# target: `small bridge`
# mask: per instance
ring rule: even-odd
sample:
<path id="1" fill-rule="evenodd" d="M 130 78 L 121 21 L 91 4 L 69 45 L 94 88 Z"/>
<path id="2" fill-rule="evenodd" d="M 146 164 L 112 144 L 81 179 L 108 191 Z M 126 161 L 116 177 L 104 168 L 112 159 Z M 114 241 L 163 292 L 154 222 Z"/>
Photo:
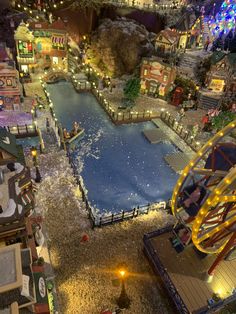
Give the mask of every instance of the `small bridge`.
<path id="1" fill-rule="evenodd" d="M 44 80 L 44 81 L 48 83 L 52 83 L 56 82 L 60 80 L 64 80 L 68 81 L 70 79 L 68 74 L 62 71 L 51 71 L 46 74 L 45 73 Z"/>

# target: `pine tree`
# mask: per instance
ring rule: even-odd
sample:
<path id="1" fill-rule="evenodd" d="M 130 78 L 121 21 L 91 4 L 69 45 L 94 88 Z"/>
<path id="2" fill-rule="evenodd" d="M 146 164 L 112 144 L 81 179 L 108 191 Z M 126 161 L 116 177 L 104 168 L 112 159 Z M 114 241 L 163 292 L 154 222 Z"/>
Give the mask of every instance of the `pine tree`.
<path id="1" fill-rule="evenodd" d="M 123 90 L 126 100 L 128 100 L 128 104 L 130 105 L 134 105 L 135 101 L 139 95 L 140 89 L 140 79 L 138 78 L 132 78 L 127 81 L 125 86 Z"/>

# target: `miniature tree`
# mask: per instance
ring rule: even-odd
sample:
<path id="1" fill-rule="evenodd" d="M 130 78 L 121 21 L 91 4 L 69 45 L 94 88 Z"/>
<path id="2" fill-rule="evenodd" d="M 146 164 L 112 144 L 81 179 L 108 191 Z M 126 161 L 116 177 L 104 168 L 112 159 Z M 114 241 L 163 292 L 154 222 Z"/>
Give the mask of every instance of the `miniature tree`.
<path id="1" fill-rule="evenodd" d="M 217 130 L 217 131 L 222 129 L 224 127 L 231 122 L 236 119 L 236 113 L 231 112 L 227 111 L 221 111 L 218 116 L 213 117 L 211 123 L 212 121 L 212 124 L 213 128 Z"/>
<path id="2" fill-rule="evenodd" d="M 125 86 L 123 90 L 126 102 L 126 105 L 131 106 L 133 106 L 135 102 L 135 101 L 139 95 L 140 91 L 140 79 L 138 78 L 132 78 L 127 81 Z"/>
<path id="3" fill-rule="evenodd" d="M 209 57 L 204 59 L 199 63 L 199 64 L 196 70 L 196 74 L 198 78 L 198 79 L 202 86 L 206 85 L 205 84 L 205 82 L 206 76 L 210 69 L 211 65 L 211 57 Z"/>
<path id="4" fill-rule="evenodd" d="M 180 77 L 182 76 L 177 76 L 174 82 L 176 87 L 180 87 L 183 88 L 183 100 L 188 100 L 189 94 L 194 95 L 195 95 L 196 91 L 196 87 L 194 82 L 191 80 L 186 78 Z"/>

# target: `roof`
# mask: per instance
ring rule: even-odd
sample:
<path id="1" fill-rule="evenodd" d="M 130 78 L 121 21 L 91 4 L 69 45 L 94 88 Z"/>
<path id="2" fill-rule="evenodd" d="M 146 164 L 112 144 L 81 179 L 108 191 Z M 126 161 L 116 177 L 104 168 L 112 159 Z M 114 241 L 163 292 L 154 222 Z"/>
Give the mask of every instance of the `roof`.
<path id="1" fill-rule="evenodd" d="M 166 68 L 170 68 L 172 70 L 174 67 L 168 63 L 162 62 L 164 61 L 160 58 L 155 56 L 151 57 L 146 57 L 142 59 L 142 64 L 144 60 L 145 61 L 146 61 L 150 63 L 151 64 L 155 62 L 159 63 L 160 64 L 164 67 Z"/>
<path id="2" fill-rule="evenodd" d="M 12 155 L 16 157 L 17 159 L 18 155 L 18 148 L 16 144 L 16 140 L 15 136 L 10 133 L 11 132 L 6 131 L 6 129 L 2 128 L 0 128 L 0 149 L 2 149 Z"/>
<path id="3" fill-rule="evenodd" d="M 1 287 L 0 300 L 0 309 L 4 309 L 16 301 L 21 306 L 34 302 L 34 289 L 33 276 L 31 268 L 31 256 L 30 249 L 20 249 L 20 244 L 16 244 L 5 247 L 0 250 L 0 255 L 1 259 L 0 262 L 2 271 L 0 277 L 4 279 Z"/>
<path id="4" fill-rule="evenodd" d="M 16 40 L 29 41 L 33 41 L 34 37 L 32 33 L 28 28 L 26 24 L 22 21 L 18 27 L 15 31 L 14 37 L 15 39 Z"/>
<path id="5" fill-rule="evenodd" d="M 211 62 L 213 65 L 217 63 L 224 58 L 226 54 L 224 53 L 226 52 L 220 51 L 217 51 L 213 52 L 213 53 L 211 57 Z"/>
<path id="6" fill-rule="evenodd" d="M 170 29 L 166 29 L 164 30 L 163 30 L 159 33 L 158 33 L 157 37 L 161 36 L 160 35 L 166 38 L 169 42 L 173 44 L 174 42 L 175 44 L 176 40 L 177 42 L 180 36 L 176 31 Z"/>
<path id="7" fill-rule="evenodd" d="M 57 19 L 59 20 L 53 22 L 52 24 L 45 22 L 34 22 L 30 23 L 29 28 L 32 30 L 47 30 L 62 31 L 66 32 L 66 28 L 64 23 L 61 19 Z"/>
<path id="8" fill-rule="evenodd" d="M 57 19 L 59 20 L 53 22 L 50 26 L 50 29 L 60 30 L 64 30 L 65 32 L 66 28 L 64 23 L 61 19 Z"/>
<path id="9" fill-rule="evenodd" d="M 225 57 L 227 58 L 229 62 L 232 67 L 236 67 L 236 53 L 227 53 L 223 51 L 217 51 L 213 52 L 213 53 L 211 57 L 211 63 L 214 65 L 218 63 L 220 61 Z"/>
<path id="10" fill-rule="evenodd" d="M 236 53 L 231 53 L 227 55 L 229 62 L 231 65 L 231 66 L 236 67 Z"/>

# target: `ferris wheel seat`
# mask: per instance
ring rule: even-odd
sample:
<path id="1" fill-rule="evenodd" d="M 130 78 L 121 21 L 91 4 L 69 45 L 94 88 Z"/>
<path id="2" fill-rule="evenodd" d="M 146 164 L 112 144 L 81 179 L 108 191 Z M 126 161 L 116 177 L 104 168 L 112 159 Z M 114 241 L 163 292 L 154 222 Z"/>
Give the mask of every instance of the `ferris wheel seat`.
<path id="1" fill-rule="evenodd" d="M 202 201 L 204 198 L 206 194 L 206 192 L 205 188 L 195 183 L 184 188 L 183 191 L 182 196 L 179 201 L 179 207 L 182 207 L 189 216 L 194 217 L 196 216 L 201 207 Z"/>
<path id="2" fill-rule="evenodd" d="M 205 164 L 204 168 L 207 169 L 219 170 L 228 171 L 232 166 L 236 164 L 236 145 L 231 143 L 221 143 L 217 145 L 216 145 L 213 151 L 208 157 Z"/>

